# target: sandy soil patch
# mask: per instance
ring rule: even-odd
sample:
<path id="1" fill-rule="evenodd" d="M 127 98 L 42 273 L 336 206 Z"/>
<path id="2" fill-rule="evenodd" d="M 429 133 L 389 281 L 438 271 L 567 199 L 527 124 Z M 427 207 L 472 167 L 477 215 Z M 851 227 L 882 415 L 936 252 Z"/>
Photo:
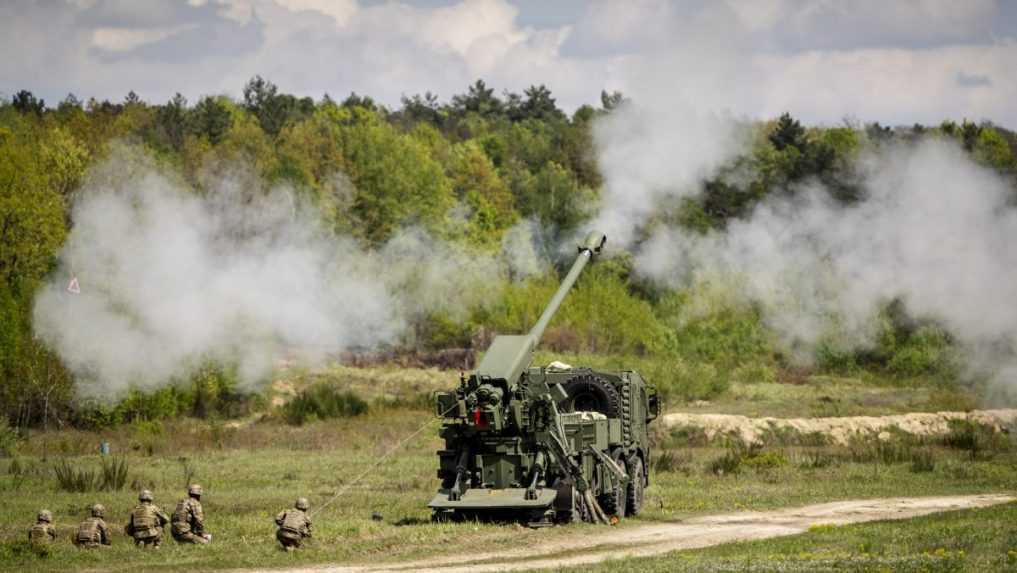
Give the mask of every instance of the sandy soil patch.
<path id="1" fill-rule="evenodd" d="M 765 436 L 774 432 L 793 431 L 803 435 L 814 433 L 826 435 L 834 444 L 846 445 L 855 437 L 879 436 L 884 433 L 894 430 L 921 437 L 943 435 L 949 433 L 951 420 L 965 420 L 991 427 L 1001 432 L 1017 426 L 1017 409 L 1000 409 L 965 412 L 912 413 L 896 415 L 804 418 L 775 418 L 771 417 L 753 418 L 738 415 L 673 413 L 663 416 L 661 422 L 666 428 L 689 427 L 702 429 L 708 438 L 726 435 L 737 436 L 747 443 L 759 443 Z"/>

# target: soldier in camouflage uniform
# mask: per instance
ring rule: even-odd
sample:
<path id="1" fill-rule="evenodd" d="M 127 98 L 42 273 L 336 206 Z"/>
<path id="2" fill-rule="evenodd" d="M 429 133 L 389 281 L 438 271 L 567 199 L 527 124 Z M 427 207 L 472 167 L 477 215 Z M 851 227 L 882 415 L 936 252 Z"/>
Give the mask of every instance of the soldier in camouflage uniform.
<path id="1" fill-rule="evenodd" d="M 41 553 L 48 553 L 48 548 L 52 541 L 56 539 L 57 534 L 55 528 L 52 524 L 52 514 L 49 510 L 43 509 L 38 512 L 37 521 L 29 530 L 29 539 L 31 546 Z"/>
<path id="2" fill-rule="evenodd" d="M 212 536 L 204 531 L 204 521 L 203 510 L 200 500 L 203 491 L 201 486 L 193 483 L 188 490 L 188 498 L 181 500 L 178 504 L 173 514 L 171 532 L 174 539 L 181 543 L 208 544 Z"/>
<path id="3" fill-rule="evenodd" d="M 311 522 L 305 513 L 309 506 L 307 499 L 302 497 L 297 499 L 294 508 L 282 511 L 276 516 L 275 521 L 278 527 L 277 538 L 286 551 L 291 551 L 300 547 L 305 538 L 311 538 Z"/>
<path id="4" fill-rule="evenodd" d="M 85 520 L 80 524 L 73 540 L 74 544 L 80 548 L 93 548 L 111 545 L 111 541 L 109 528 L 104 519 L 104 507 L 100 504 L 94 504 L 90 510 L 90 517 Z"/>
<path id="5" fill-rule="evenodd" d="M 163 530 L 163 526 L 169 522 L 169 518 L 158 506 L 154 505 L 152 492 L 148 490 L 142 490 L 139 495 L 139 504 L 132 511 L 129 522 L 125 527 L 125 533 L 134 538 L 136 546 L 152 546 L 157 549 L 160 547 Z"/>

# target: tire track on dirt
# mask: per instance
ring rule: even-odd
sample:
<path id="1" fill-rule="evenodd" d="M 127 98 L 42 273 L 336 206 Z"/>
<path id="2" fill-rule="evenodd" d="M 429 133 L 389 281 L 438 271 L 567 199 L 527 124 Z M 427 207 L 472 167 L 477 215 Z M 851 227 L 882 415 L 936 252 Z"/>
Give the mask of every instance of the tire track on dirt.
<path id="1" fill-rule="evenodd" d="M 370 565 L 330 565 L 274 570 L 246 570 L 246 573 L 276 572 L 295 573 L 482 573 L 502 571 L 521 571 L 587 565 L 614 559 L 654 556 L 674 551 L 700 548 L 734 542 L 779 537 L 803 533 L 815 525 L 845 525 L 872 521 L 905 519 L 941 512 L 985 507 L 1016 501 L 1015 497 L 1002 494 L 848 500 L 768 511 L 743 512 L 697 517 L 674 522 L 654 523 L 602 530 L 592 533 L 588 530 L 531 544 L 525 548 L 482 553 L 462 552 L 426 559 Z"/>

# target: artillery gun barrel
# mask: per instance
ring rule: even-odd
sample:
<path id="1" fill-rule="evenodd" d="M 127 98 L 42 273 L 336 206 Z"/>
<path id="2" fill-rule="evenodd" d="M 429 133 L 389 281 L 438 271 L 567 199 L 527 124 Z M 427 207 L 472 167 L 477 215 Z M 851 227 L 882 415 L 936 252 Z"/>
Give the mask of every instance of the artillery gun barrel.
<path id="1" fill-rule="evenodd" d="M 494 339 L 474 373 L 476 380 L 502 380 L 510 386 L 515 385 L 532 362 L 534 352 L 544 331 L 565 297 L 592 256 L 600 252 L 607 238 L 601 233 L 592 231 L 578 248 L 579 253 L 575 262 L 537 322 L 527 334 L 519 335 L 499 335 Z"/>
<path id="2" fill-rule="evenodd" d="M 598 254 L 606 241 L 606 235 L 595 231 L 588 234 L 583 243 L 579 247 L 579 253 L 571 268 L 538 320 L 530 330 L 529 335 L 535 348 L 539 342 L 548 325 L 576 281 L 594 254 Z"/>

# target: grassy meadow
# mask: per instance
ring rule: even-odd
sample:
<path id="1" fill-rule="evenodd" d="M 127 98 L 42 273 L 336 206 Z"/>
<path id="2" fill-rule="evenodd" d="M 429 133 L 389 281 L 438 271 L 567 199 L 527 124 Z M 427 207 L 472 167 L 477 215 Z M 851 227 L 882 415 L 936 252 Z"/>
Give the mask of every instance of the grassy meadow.
<path id="1" fill-rule="evenodd" d="M 1017 571 L 1017 504 L 1011 503 L 994 507 L 960 511 L 914 518 L 905 522 L 893 521 L 867 523 L 840 527 L 818 526 L 801 535 L 729 544 L 709 548 L 672 553 L 663 557 L 608 561 L 598 565 L 565 570 L 601 573 L 658 572 L 692 572 L 715 573 L 756 572 L 816 573 L 839 572 L 949 573 L 958 572 Z"/>
<path id="2" fill-rule="evenodd" d="M 465 547 L 508 548 L 529 540 L 569 534 L 589 524 L 539 530 L 492 524 L 430 524 L 426 505 L 437 486 L 434 452 L 441 446 L 426 398 L 430 391 L 456 383 L 456 373 L 408 369 L 335 367 L 317 372 L 290 370 L 282 373 L 266 397 L 270 404 L 313 384 L 329 384 L 358 396 L 370 407 L 365 413 L 330 419 L 305 418 L 302 425 L 289 424 L 276 410 L 240 421 L 190 420 L 140 421 L 94 432 L 75 430 L 36 432 L 15 446 L 15 456 L 0 459 L 0 569 L 41 571 L 218 569 L 337 562 L 378 562 L 460 551 Z M 725 440 L 705 441 L 687 432 L 659 428 L 645 514 L 619 526 L 746 509 L 765 509 L 850 498 L 934 495 L 1017 491 L 1017 450 L 1006 435 L 971 452 L 962 440 L 859 444 L 849 447 L 794 443 L 755 448 Z M 897 523 L 864 525 L 813 532 L 801 537 L 690 552 L 626 564 L 632 570 L 803 570 L 853 562 L 862 570 L 897 570 L 900 564 L 967 567 L 1004 563 L 1007 552 L 1017 548 L 1017 528 L 1011 525 L 1015 507 L 1008 506 Z M 734 384 L 709 407 L 731 412 L 811 415 L 835 402 L 847 412 L 875 413 L 939 408 L 964 398 L 921 386 L 878 386 L 870 382 L 819 378 L 799 384 Z M 170 512 L 190 480 L 205 485 L 204 507 L 214 542 L 206 547 L 178 546 L 169 539 L 159 552 L 136 550 L 121 531 L 139 487 L 153 488 L 157 504 Z M 101 441 L 110 442 L 113 453 L 125 455 L 129 466 L 122 491 L 63 492 L 53 470 L 65 462 L 78 470 L 99 470 Z M 276 548 L 272 516 L 302 494 L 310 499 L 313 511 L 342 491 L 342 495 L 314 516 L 316 538 L 305 550 L 288 555 Z M 93 502 L 104 503 L 114 534 L 112 549 L 79 552 L 69 543 L 73 530 Z M 47 558 L 36 557 L 23 542 L 37 510 L 52 509 L 61 538 Z M 431 420 L 430 424 L 381 464 L 383 455 Z M 892 539 L 912 540 L 899 555 L 891 550 Z M 953 544 L 944 541 L 954 532 L 966 532 Z M 671 409 L 704 408 L 687 404 L 671 404 Z"/>

